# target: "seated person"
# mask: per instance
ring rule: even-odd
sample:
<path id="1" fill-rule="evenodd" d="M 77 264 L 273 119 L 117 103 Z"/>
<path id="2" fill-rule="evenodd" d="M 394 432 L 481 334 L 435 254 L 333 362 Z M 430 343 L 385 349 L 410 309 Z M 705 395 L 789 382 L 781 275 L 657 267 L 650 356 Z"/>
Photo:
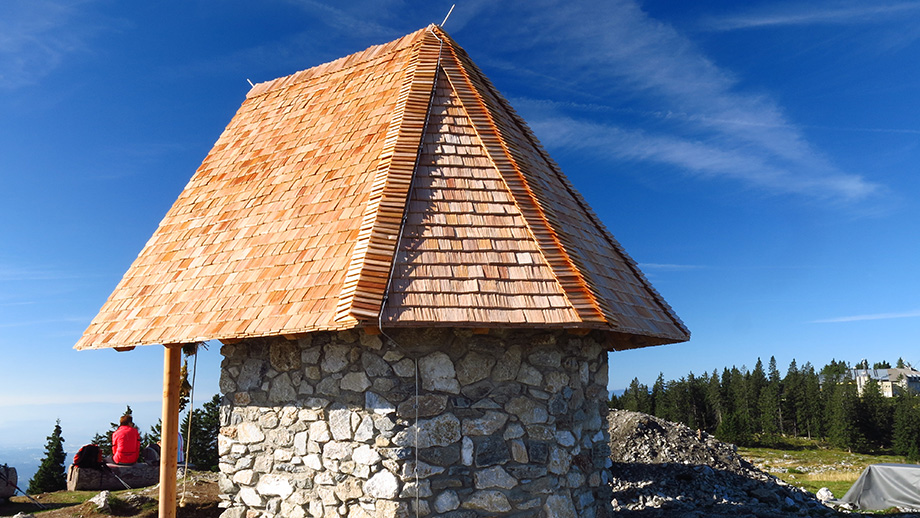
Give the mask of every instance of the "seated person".
<path id="1" fill-rule="evenodd" d="M 160 448 L 159 444 L 152 444 L 142 449 L 141 458 L 148 464 L 158 464 L 160 459 Z"/>
<path id="2" fill-rule="evenodd" d="M 180 432 L 177 436 L 177 464 L 184 464 L 184 439 Z M 161 441 L 159 441 L 155 444 L 153 444 L 144 449 L 146 453 L 149 449 L 150 453 L 150 458 L 159 462 L 161 451 Z M 147 454 L 145 453 L 145 459 L 147 459 Z"/>
<path id="3" fill-rule="evenodd" d="M 123 415 L 120 419 L 120 425 L 112 435 L 112 452 L 111 461 L 118 464 L 133 464 L 137 462 L 140 451 L 140 439 L 138 430 L 133 425 L 133 420 L 131 415 Z"/>

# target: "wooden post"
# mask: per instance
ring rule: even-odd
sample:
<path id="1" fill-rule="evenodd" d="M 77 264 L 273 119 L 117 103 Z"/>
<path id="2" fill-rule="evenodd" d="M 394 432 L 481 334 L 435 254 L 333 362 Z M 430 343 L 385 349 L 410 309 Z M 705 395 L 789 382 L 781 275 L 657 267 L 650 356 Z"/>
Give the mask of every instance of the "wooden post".
<path id="1" fill-rule="evenodd" d="M 161 442 L 159 502 L 159 518 L 176 518 L 176 486 L 178 441 L 177 440 L 179 425 L 178 421 L 180 392 L 180 364 L 182 348 L 180 344 L 164 345 L 164 373 L 161 424 Z"/>

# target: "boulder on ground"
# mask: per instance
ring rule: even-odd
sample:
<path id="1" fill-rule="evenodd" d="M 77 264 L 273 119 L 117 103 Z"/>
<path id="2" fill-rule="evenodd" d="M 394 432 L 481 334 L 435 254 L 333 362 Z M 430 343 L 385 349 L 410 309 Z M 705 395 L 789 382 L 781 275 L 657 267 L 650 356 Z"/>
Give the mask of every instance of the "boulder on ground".
<path id="1" fill-rule="evenodd" d="M 0 500 L 6 500 L 15 494 L 17 483 L 18 485 L 18 479 L 17 472 L 15 468 L 2 465 L 0 468 Z"/>

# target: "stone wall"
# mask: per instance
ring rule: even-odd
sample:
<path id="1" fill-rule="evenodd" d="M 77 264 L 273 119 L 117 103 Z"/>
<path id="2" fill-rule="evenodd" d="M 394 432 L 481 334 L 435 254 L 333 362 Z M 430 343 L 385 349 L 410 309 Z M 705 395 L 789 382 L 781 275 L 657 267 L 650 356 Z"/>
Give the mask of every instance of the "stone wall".
<path id="1" fill-rule="evenodd" d="M 608 500 L 609 447 L 606 427 L 607 355 L 593 335 L 577 336 L 564 332 L 508 330 L 481 334 L 461 329 L 393 330 L 392 339 L 359 331 L 316 333 L 298 340 L 256 339 L 225 346 L 220 385 L 224 394 L 219 441 L 222 498 L 227 508 L 222 517 L 346 517 L 441 516 L 457 518 L 488 516 L 594 518 Z"/>

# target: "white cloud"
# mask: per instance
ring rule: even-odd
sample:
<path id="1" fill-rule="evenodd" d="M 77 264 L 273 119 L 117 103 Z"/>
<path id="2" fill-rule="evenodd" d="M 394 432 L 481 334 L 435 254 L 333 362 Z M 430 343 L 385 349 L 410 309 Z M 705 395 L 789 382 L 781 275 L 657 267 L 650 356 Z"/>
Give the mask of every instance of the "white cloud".
<path id="1" fill-rule="evenodd" d="M 324 24 L 333 29 L 354 35 L 378 38 L 400 37 L 399 31 L 393 28 L 372 20 L 385 18 L 387 13 L 392 12 L 392 7 L 385 4 L 393 2 L 375 2 L 371 3 L 359 2 L 337 3 L 333 6 L 316 0 L 287 0 L 291 3 L 311 12 L 319 13 Z"/>
<path id="2" fill-rule="evenodd" d="M 715 138 L 705 141 L 673 135 L 652 134 L 645 131 L 582 121 L 567 117 L 543 118 L 538 116 L 532 119 L 531 126 L 547 145 L 602 152 L 623 159 L 667 164 L 705 178 L 726 178 L 740 181 L 747 185 L 762 188 L 770 192 L 802 195 L 814 198 L 838 201 L 853 201 L 862 199 L 873 193 L 878 187 L 859 176 L 838 172 L 829 167 L 817 168 L 813 161 L 789 160 L 756 146 L 729 138 Z"/>
<path id="3" fill-rule="evenodd" d="M 671 271 L 680 271 L 697 270 L 705 268 L 704 266 L 696 265 L 675 264 L 661 263 L 639 263 L 638 265 L 642 270 Z"/>
<path id="4" fill-rule="evenodd" d="M 91 23 L 82 24 L 77 22 L 81 15 L 81 10 L 92 0 L 3 0 L 3 14 L 0 18 L 0 88 L 11 90 L 34 84 L 60 66 L 68 56 L 80 51 L 86 50 L 85 41 L 99 29 Z"/>
<path id="5" fill-rule="evenodd" d="M 915 311 L 910 311 L 894 313 L 887 313 L 869 314 L 848 316 L 817 320 L 812 321 L 809 323 L 837 323 L 863 321 L 908 318 L 913 318 L 920 317 L 920 310 L 913 310 Z"/>
<path id="6" fill-rule="evenodd" d="M 17 320 L 9 322 L 4 322 L 0 321 L 0 329 L 6 328 L 48 326 L 49 324 L 72 323 L 76 323 L 85 324 L 91 321 L 91 318 L 83 317 L 62 317 L 60 318 L 55 318 L 35 320 Z"/>
<path id="7" fill-rule="evenodd" d="M 56 280 L 75 277 L 58 271 L 36 268 L 0 264 L 0 282 L 19 281 L 50 280 Z"/>
<path id="8" fill-rule="evenodd" d="M 529 48 L 525 45 L 515 51 L 532 53 L 535 70 L 527 75 L 537 81 L 550 72 L 560 91 L 577 84 L 583 104 L 550 103 L 522 110 L 540 138 L 551 146 L 565 146 L 614 153 L 617 158 L 674 165 L 697 178 L 730 179 L 771 192 L 835 201 L 859 201 L 881 191 L 881 187 L 856 174 L 841 170 L 808 140 L 801 128 L 789 120 L 780 104 L 768 94 L 744 89 L 733 72 L 717 65 L 694 42 L 673 27 L 650 17 L 633 0 L 617 0 L 600 5 L 595 3 L 568 3 L 564 9 L 534 6 L 528 14 L 527 25 L 542 27 Z M 642 107 L 620 117 L 616 125 L 598 121 L 612 118 L 605 111 L 615 111 L 619 105 Z"/>
<path id="9" fill-rule="evenodd" d="M 727 16 L 710 18 L 703 24 L 707 29 L 721 31 L 763 27 L 802 25 L 847 25 L 885 22 L 893 20 L 900 21 L 907 17 L 920 15 L 920 2 L 867 3 L 837 2 L 826 4 L 800 3 L 781 5 L 772 4 L 769 9 Z"/>

